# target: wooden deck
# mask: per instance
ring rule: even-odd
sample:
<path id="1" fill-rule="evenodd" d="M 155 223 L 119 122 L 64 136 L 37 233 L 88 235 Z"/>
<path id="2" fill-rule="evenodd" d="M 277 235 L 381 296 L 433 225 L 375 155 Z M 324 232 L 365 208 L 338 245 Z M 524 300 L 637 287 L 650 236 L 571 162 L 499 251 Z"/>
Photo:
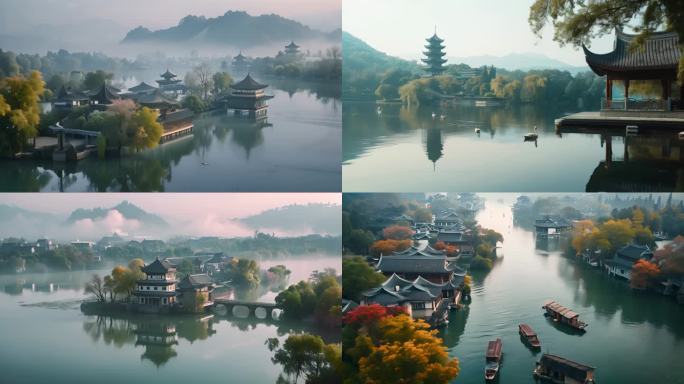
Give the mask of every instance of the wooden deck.
<path id="1" fill-rule="evenodd" d="M 569 115 L 555 120 L 555 127 L 562 130 L 564 128 L 619 128 L 623 129 L 628 125 L 635 125 L 640 128 L 652 128 L 684 130 L 684 111 L 670 112 L 659 112 L 651 111 L 647 112 L 627 111 L 603 111 L 599 112 L 581 112 Z"/>

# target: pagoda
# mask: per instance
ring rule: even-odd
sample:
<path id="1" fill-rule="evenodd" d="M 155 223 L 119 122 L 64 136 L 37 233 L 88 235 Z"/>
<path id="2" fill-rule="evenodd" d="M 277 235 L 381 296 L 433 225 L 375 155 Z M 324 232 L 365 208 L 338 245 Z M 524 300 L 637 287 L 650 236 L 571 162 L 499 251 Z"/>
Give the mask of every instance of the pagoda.
<path id="1" fill-rule="evenodd" d="M 444 64 L 448 61 L 443 57 L 447 54 L 444 51 L 446 45 L 443 44 L 444 40 L 438 37 L 435 29 L 435 33 L 425 41 L 429 44 L 425 45 L 426 51 L 423 52 L 425 58 L 420 60 L 427 66 L 424 70 L 432 76 L 436 76 L 444 72 Z"/>
<path id="2" fill-rule="evenodd" d="M 286 46 L 285 47 L 285 54 L 291 56 L 295 56 L 299 54 L 299 50 L 300 46 L 299 46 L 292 41 L 291 42 L 291 43 Z"/>
<path id="3" fill-rule="evenodd" d="M 265 118 L 267 114 L 267 110 L 268 106 L 266 101 L 274 97 L 265 94 L 264 90 L 269 86 L 264 84 L 259 83 L 252 78 L 249 73 L 243 80 L 235 84 L 231 85 L 231 93 L 226 99 L 228 110 L 232 110 L 236 116 L 245 116 L 253 118 Z"/>
<path id="4" fill-rule="evenodd" d="M 248 59 L 240 52 L 238 55 L 233 58 L 232 66 L 236 72 L 240 73 L 241 72 L 246 72 L 248 69 L 250 64 L 249 63 Z"/>
<path id="5" fill-rule="evenodd" d="M 175 274 L 177 269 L 167 261 L 158 259 L 140 269 L 147 276 L 143 279 L 136 281 L 136 287 L 132 294 L 132 302 L 140 305 L 141 307 L 146 306 L 153 311 L 157 311 L 163 307 L 168 308 L 176 302 L 176 286 L 177 282 Z"/>
<path id="6" fill-rule="evenodd" d="M 181 83 L 183 80 L 177 79 L 177 75 L 173 73 L 167 69 L 167 71 L 160 75 L 161 79 L 155 81 L 159 84 L 159 88 L 163 91 L 178 91 L 184 88 Z"/>

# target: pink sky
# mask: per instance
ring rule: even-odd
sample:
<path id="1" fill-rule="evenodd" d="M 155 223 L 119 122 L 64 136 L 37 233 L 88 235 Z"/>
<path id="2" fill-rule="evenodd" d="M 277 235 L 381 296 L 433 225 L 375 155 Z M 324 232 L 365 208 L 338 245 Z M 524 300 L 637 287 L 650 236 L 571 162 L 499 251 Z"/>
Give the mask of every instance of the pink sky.
<path id="1" fill-rule="evenodd" d="M 293 204 L 326 203 L 341 205 L 341 193 L 228 193 L 224 194 L 212 193 L 155 193 L 151 194 L 137 193 L 94 194 L 90 193 L 54 194 L 8 193 L 0 195 L 0 204 L 15 205 L 28 210 L 56 213 L 68 213 L 78 208 L 93 208 L 97 207 L 110 208 L 124 200 L 128 201 L 151 213 L 181 220 L 192 220 L 198 217 L 208 214 L 229 218 L 241 218 L 270 209 Z"/>

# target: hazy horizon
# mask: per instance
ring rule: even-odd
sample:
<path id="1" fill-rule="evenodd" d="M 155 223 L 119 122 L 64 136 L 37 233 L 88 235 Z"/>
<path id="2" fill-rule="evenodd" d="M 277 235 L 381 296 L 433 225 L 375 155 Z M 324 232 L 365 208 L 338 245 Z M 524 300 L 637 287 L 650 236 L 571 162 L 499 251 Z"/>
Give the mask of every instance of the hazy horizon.
<path id="1" fill-rule="evenodd" d="M 222 15 L 229 11 L 243 11 L 253 16 L 275 14 L 298 22 L 315 30 L 330 32 L 341 28 L 341 0 L 291 0 L 286 3 L 278 0 L 196 0 L 191 2 L 183 0 L 121 0 L 115 3 L 103 0 L 3 0 L 0 4 L 0 49 L 24 53 L 37 53 L 42 55 L 49 51 L 64 49 L 74 52 L 100 52 L 113 56 L 133 58 L 140 54 L 163 54 L 179 56 L 198 54 L 205 56 L 235 55 L 239 49 L 226 42 L 226 46 L 169 44 L 154 43 L 136 46 L 120 44 L 128 32 L 139 26 L 155 31 L 176 26 L 182 18 L 190 15 L 214 18 Z M 282 41 L 251 47 L 250 54 L 259 56 L 273 55 L 286 44 L 287 36 Z M 313 51 L 327 48 L 329 43 L 313 40 L 305 45 Z"/>
<path id="2" fill-rule="evenodd" d="M 518 53 L 535 53 L 544 55 L 572 66 L 586 66 L 583 52 L 568 45 L 562 47 L 553 40 L 553 31 L 550 26 L 546 28 L 541 39 L 534 35 L 528 23 L 529 8 L 533 0 L 496 0 L 485 2 L 473 0 L 450 1 L 446 0 L 433 0 L 417 2 L 409 0 L 378 0 L 371 2 L 356 0 L 345 0 L 343 7 L 343 30 L 363 40 L 375 48 L 387 54 L 411 60 L 418 60 L 422 55 L 425 39 L 433 35 L 436 26 L 438 36 L 445 40 L 447 58 L 481 56 L 502 56 Z M 606 52 L 611 50 L 613 45 L 613 36 L 605 36 L 592 42 L 591 49 L 597 52 Z M 448 64 L 458 64 L 449 60 Z"/>
<path id="3" fill-rule="evenodd" d="M 341 194 L 319 193 L 238 193 L 228 194 L 196 193 L 178 194 L 174 193 L 158 194 L 42 194 L 37 199 L 35 194 L 9 193 L 0 195 L 0 205 L 9 205 L 33 212 L 50 214 L 56 216 L 55 220 L 37 220 L 31 217 L 19 217 L 9 222 L 0 223 L 0 238 L 21 237 L 32 239 L 43 237 L 62 239 L 94 240 L 105 235 L 116 233 L 135 237 L 158 238 L 169 238 L 175 236 L 205 236 L 238 237 L 251 236 L 257 228 L 251 227 L 237 219 L 249 217 L 269 210 L 292 205 L 331 204 L 339 208 L 339 214 L 334 219 L 341 217 Z M 126 200 L 147 212 L 161 217 L 169 223 L 169 229 L 148 228 L 138 220 L 130 220 L 111 208 Z M 308 225 L 307 218 L 302 216 L 300 226 L 285 222 L 278 228 L 259 228 L 265 231 L 281 236 L 296 236 L 318 233 Z M 100 208 L 110 209 L 105 217 L 94 220 L 80 220 L 68 226 L 63 222 L 69 214 L 79 208 L 87 209 Z"/>

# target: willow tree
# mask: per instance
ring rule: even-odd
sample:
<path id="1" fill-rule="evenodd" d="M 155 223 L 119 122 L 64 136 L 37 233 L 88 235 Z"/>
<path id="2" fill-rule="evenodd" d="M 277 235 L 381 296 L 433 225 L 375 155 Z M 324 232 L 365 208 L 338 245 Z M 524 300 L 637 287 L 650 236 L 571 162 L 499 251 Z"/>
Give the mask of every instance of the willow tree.
<path id="1" fill-rule="evenodd" d="M 635 45 L 632 49 L 638 49 L 653 32 L 663 29 L 677 33 L 679 38 L 681 52 L 684 53 L 684 2 L 680 0 L 535 0 L 530 9 L 529 19 L 530 26 L 536 35 L 541 36 L 544 27 L 549 21 L 554 27 L 554 40 L 562 45 L 569 44 L 577 47 L 583 44 L 588 44 L 591 39 L 611 33 L 617 28 L 627 26 L 633 29 L 638 35 L 634 41 Z M 684 81 L 684 54 L 680 56 L 678 76 L 680 83 Z"/>
<path id="2" fill-rule="evenodd" d="M 44 82 L 39 72 L 34 71 L 27 77 L 17 76 L 0 79 L 0 154 L 11 155 L 24 149 L 29 139 L 35 138 L 38 134 L 38 126 L 40 122 L 40 98 L 44 92 Z"/>

